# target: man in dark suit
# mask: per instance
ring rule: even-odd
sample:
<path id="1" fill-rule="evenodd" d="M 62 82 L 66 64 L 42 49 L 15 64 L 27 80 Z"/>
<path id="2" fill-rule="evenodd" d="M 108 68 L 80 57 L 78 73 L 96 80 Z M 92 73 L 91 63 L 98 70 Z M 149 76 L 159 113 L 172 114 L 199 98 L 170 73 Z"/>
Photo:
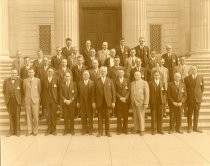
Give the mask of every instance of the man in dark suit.
<path id="1" fill-rule="evenodd" d="M 169 83 L 168 88 L 168 101 L 170 112 L 170 129 L 169 134 L 173 133 L 174 131 L 174 124 L 176 124 L 175 131 L 176 129 L 176 132 L 181 134 L 183 133 L 181 130 L 181 115 L 182 107 L 186 100 L 187 96 L 185 85 L 185 84 L 181 82 L 181 74 L 179 73 L 175 73 L 174 76 L 174 81 Z"/>
<path id="2" fill-rule="evenodd" d="M 158 58 L 156 56 L 156 51 L 155 50 L 151 51 L 151 52 L 149 56 L 147 67 L 148 71 L 147 72 L 148 80 L 152 80 L 153 78 L 152 79 L 152 74 L 151 73 L 153 68 L 157 67 L 158 62 Z"/>
<path id="3" fill-rule="evenodd" d="M 60 82 L 63 82 L 64 80 L 64 76 L 66 72 L 67 72 L 71 73 L 71 77 L 72 77 L 72 72 L 71 71 L 67 66 L 67 59 L 62 59 L 62 60 L 61 64 L 62 62 L 61 67 L 57 72 L 57 75 L 59 79 Z"/>
<path id="4" fill-rule="evenodd" d="M 204 90 L 204 81 L 202 76 L 197 74 L 197 66 L 192 66 L 191 71 L 192 74 L 191 74 L 185 78 L 186 89 L 187 93 L 188 114 L 188 119 L 187 117 L 188 123 L 188 132 L 189 134 L 192 130 L 192 115 L 194 115 L 193 124 L 193 131 L 198 132 L 202 132 L 202 131 L 198 129 L 198 120 L 200 107 Z"/>
<path id="5" fill-rule="evenodd" d="M 127 131 L 128 125 L 128 115 L 130 100 L 130 84 L 128 80 L 129 79 L 124 78 L 124 71 L 123 69 L 119 69 L 118 71 L 118 75 L 119 75 L 114 84 L 115 85 L 116 95 L 116 102 L 117 120 L 117 133 L 118 135 L 122 133 L 128 134 L 128 129 Z"/>
<path id="6" fill-rule="evenodd" d="M 17 69 L 12 69 L 11 72 L 11 77 L 6 79 L 3 84 L 3 92 L 5 100 L 5 104 L 6 104 L 9 116 L 10 128 L 10 130 L 7 136 L 9 137 L 10 136 L 14 134 L 15 135 L 20 136 L 20 116 L 22 100 L 23 91 L 22 86 L 22 80 L 16 75 L 18 74 Z"/>
<path id="7" fill-rule="evenodd" d="M 66 47 L 63 47 L 62 50 L 62 54 L 63 58 L 68 59 L 69 55 L 70 57 L 72 53 L 72 46 L 71 48 L 72 43 L 72 39 L 68 38 L 66 40 Z"/>
<path id="8" fill-rule="evenodd" d="M 106 60 L 105 58 L 104 67 L 105 65 L 108 69 L 113 66 L 114 66 L 114 58 L 116 55 L 116 51 L 113 47 L 110 51 L 110 55 Z"/>
<path id="9" fill-rule="evenodd" d="M 134 79 L 134 74 L 136 71 L 140 71 L 141 73 L 141 79 L 147 81 L 147 72 L 146 68 L 143 68 L 142 66 L 142 62 L 140 58 L 136 58 L 135 61 L 136 67 L 132 68 L 130 72 L 130 82 L 132 82 L 136 79 Z"/>
<path id="10" fill-rule="evenodd" d="M 164 84 L 160 79 L 160 71 L 157 70 L 153 72 L 153 74 L 151 82 L 149 83 L 150 95 L 150 100 L 151 116 L 151 125 L 152 135 L 156 134 L 156 132 L 160 134 L 164 134 L 162 130 L 162 123 L 163 115 L 162 106 L 165 101 L 166 95 L 166 90 Z"/>
<path id="11" fill-rule="evenodd" d="M 25 79 L 29 77 L 28 72 L 28 71 L 31 67 L 32 66 L 30 60 L 31 60 L 30 57 L 26 56 L 25 58 L 24 56 L 24 65 L 25 66 L 21 67 L 20 72 L 20 77 L 21 79 Z"/>
<path id="12" fill-rule="evenodd" d="M 95 91 L 95 85 L 93 81 L 89 79 L 90 77 L 88 70 L 87 70 L 83 72 L 83 81 L 80 81 L 78 85 L 78 96 L 77 107 L 79 107 L 81 112 L 82 128 L 82 135 L 86 134 L 84 133 L 90 133 L 88 134 L 92 135 L 93 129 L 93 107 L 95 110 L 95 95 L 94 97 Z M 88 120 L 88 124 L 87 126 L 87 122 Z"/>
<path id="13" fill-rule="evenodd" d="M 81 54 L 83 55 L 85 62 L 90 55 L 90 52 L 92 47 L 91 46 L 91 41 L 90 40 L 86 40 L 85 45 L 86 46 L 82 49 Z"/>
<path id="14" fill-rule="evenodd" d="M 96 82 L 97 79 L 100 78 L 100 73 L 99 64 L 98 60 L 93 60 L 92 65 L 92 67 L 93 68 L 89 69 L 90 79 L 95 82 Z"/>
<path id="15" fill-rule="evenodd" d="M 147 61 L 149 57 L 149 47 L 145 45 L 145 41 L 143 37 L 140 37 L 139 40 L 139 45 L 135 47 L 136 53 L 136 57 L 139 57 L 141 59 L 142 63 L 142 67 L 147 67 Z"/>
<path id="16" fill-rule="evenodd" d="M 128 58 L 130 50 L 130 48 L 129 47 L 125 45 L 125 40 L 123 36 L 120 40 L 120 45 L 116 47 L 116 56 L 117 54 L 120 58 L 120 65 L 123 66 L 125 65 L 125 59 Z"/>
<path id="17" fill-rule="evenodd" d="M 76 106 L 77 92 L 77 88 L 76 84 L 72 81 L 71 77 L 71 73 L 67 72 L 65 74 L 65 81 L 61 84 L 60 95 L 61 102 L 63 111 L 64 111 L 64 121 L 65 129 L 63 134 L 65 135 L 68 133 L 72 133 L 70 134 L 75 135 L 74 128 L 74 114 Z M 70 126 L 69 123 L 69 119 L 70 121 Z"/>
<path id="18" fill-rule="evenodd" d="M 59 90 L 59 80 L 54 74 L 54 69 L 51 67 L 50 66 L 47 70 L 47 78 L 46 76 L 44 80 L 42 80 L 42 101 L 43 99 L 45 103 L 46 101 L 47 111 L 47 121 L 48 127 L 47 131 L 45 135 L 54 134 L 52 135 L 57 135 L 56 128 L 56 121 L 57 117 L 56 115 L 60 99 L 58 98 L 60 97 Z"/>
<path id="19" fill-rule="evenodd" d="M 169 73 L 169 81 L 172 82 L 174 77 L 173 73 L 174 69 L 174 67 L 178 65 L 178 59 L 177 55 L 172 53 L 171 50 L 172 50 L 172 46 L 171 45 L 167 45 L 166 48 L 167 53 L 163 54 L 162 57 L 165 61 L 164 66 L 165 67 L 168 69 Z"/>
<path id="20" fill-rule="evenodd" d="M 107 73 L 107 68 L 105 67 L 101 67 L 100 69 L 101 77 L 96 81 L 95 88 L 95 93 L 96 107 L 98 111 L 98 133 L 97 137 L 99 137 L 103 135 L 103 119 L 105 119 L 105 132 L 106 136 L 111 137 L 110 130 L 110 109 L 115 107 L 116 97 L 114 85 L 112 80 L 106 77 Z"/>
<path id="21" fill-rule="evenodd" d="M 56 73 L 61 67 L 62 58 L 63 59 L 64 59 L 61 53 L 62 52 L 61 47 L 58 47 L 56 48 L 57 54 L 51 58 L 51 66 L 55 69 Z"/>
<path id="22" fill-rule="evenodd" d="M 35 70 L 35 77 L 38 77 L 39 71 L 39 70 L 44 64 L 43 58 L 43 54 L 42 50 L 38 50 L 37 53 L 37 59 L 33 61 L 33 67 Z"/>
<path id="23" fill-rule="evenodd" d="M 84 62 L 85 66 L 87 66 L 88 69 L 92 68 L 92 64 L 93 60 L 98 60 L 99 61 L 98 57 L 96 56 L 96 52 L 94 48 L 91 48 L 88 55 L 85 59 L 85 64 Z"/>

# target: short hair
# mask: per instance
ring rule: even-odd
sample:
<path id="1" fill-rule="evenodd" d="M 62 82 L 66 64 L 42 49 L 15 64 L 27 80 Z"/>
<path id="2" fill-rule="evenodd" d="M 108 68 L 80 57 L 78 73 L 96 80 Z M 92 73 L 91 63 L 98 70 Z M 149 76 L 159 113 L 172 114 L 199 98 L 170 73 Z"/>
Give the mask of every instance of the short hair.
<path id="1" fill-rule="evenodd" d="M 64 74 L 66 77 L 66 73 L 67 75 L 69 73 L 71 77 L 71 72 L 67 70 L 66 71 Z"/>
<path id="2" fill-rule="evenodd" d="M 107 67 L 105 66 L 101 66 L 100 68 L 100 72 L 102 70 L 106 70 L 107 72 Z"/>
<path id="3" fill-rule="evenodd" d="M 175 75 L 179 75 L 181 78 L 181 74 L 179 72 L 175 72 L 174 75 L 175 77 Z"/>
<path id="4" fill-rule="evenodd" d="M 145 41 L 144 37 L 139 37 L 139 42 L 141 40 Z"/>
<path id="5" fill-rule="evenodd" d="M 54 68 L 50 66 L 47 68 L 47 71 L 51 69 L 54 71 Z"/>
<path id="6" fill-rule="evenodd" d="M 25 55 L 24 60 L 27 59 L 32 59 L 28 56 L 26 56 Z"/>
<path id="7" fill-rule="evenodd" d="M 113 58 L 115 59 L 119 59 L 121 58 L 117 55 Z"/>
<path id="8" fill-rule="evenodd" d="M 135 62 L 139 60 L 140 60 L 141 63 L 143 61 L 141 59 L 137 57 L 135 60 Z"/>
<path id="9" fill-rule="evenodd" d="M 90 52 L 92 50 L 96 51 L 95 48 L 90 48 Z"/>
<path id="10" fill-rule="evenodd" d="M 68 41 L 72 41 L 72 39 L 70 38 L 66 38 L 66 43 Z"/>
<path id="11" fill-rule="evenodd" d="M 38 51 L 37 49 L 37 53 L 40 52 L 44 53 L 43 52 L 40 48 Z"/>
<path id="12" fill-rule="evenodd" d="M 82 58 L 84 61 L 83 55 L 79 55 L 78 57 L 77 55 L 77 59 L 78 59 Z"/>
<path id="13" fill-rule="evenodd" d="M 84 75 L 84 73 L 88 73 L 90 75 L 89 71 L 88 70 L 84 70 L 83 73 Z"/>
<path id="14" fill-rule="evenodd" d="M 134 77 L 138 72 L 141 76 L 141 72 L 139 71 L 135 71 L 134 73 Z"/>
<path id="15" fill-rule="evenodd" d="M 185 59 L 185 55 L 184 57 L 183 55 L 178 58 L 180 59 Z"/>
<path id="16" fill-rule="evenodd" d="M 166 48 L 172 48 L 172 46 L 168 44 L 167 46 L 166 44 Z"/>
<path id="17" fill-rule="evenodd" d="M 120 41 L 125 40 L 125 39 L 126 38 L 122 37 L 121 36 Z"/>
<path id="18" fill-rule="evenodd" d="M 131 52 L 133 50 L 137 51 L 136 50 L 135 48 L 131 48 L 130 51 Z"/>
<path id="19" fill-rule="evenodd" d="M 108 42 L 104 41 L 102 44 L 102 45 L 107 44 L 108 46 Z"/>
<path id="20" fill-rule="evenodd" d="M 155 69 L 153 72 L 153 77 L 155 73 L 157 73 L 161 74 L 160 70 Z"/>
<path id="21" fill-rule="evenodd" d="M 31 70 L 35 71 L 34 67 L 30 67 L 28 70 L 28 71 Z"/>

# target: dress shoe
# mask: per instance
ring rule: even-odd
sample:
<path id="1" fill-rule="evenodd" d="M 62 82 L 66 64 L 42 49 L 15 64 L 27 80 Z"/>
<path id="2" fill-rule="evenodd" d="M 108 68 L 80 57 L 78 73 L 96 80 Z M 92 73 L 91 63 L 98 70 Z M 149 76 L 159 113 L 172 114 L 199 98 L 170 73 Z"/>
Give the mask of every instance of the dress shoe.
<path id="1" fill-rule="evenodd" d="M 144 132 L 142 131 L 140 131 L 140 136 L 144 136 Z"/>
<path id="2" fill-rule="evenodd" d="M 46 136 L 50 135 L 50 132 L 46 132 L 45 135 Z"/>
<path id="3" fill-rule="evenodd" d="M 32 133 L 27 133 L 26 136 L 28 136 L 32 135 Z"/>
<path id="4" fill-rule="evenodd" d="M 106 133 L 106 136 L 111 137 L 113 136 L 109 133 Z"/>
<path id="5" fill-rule="evenodd" d="M 63 135 L 67 135 L 67 133 L 69 132 L 65 131 L 64 130 Z"/>
<path id="6" fill-rule="evenodd" d="M 8 137 L 13 136 L 11 135 L 13 134 L 9 133 L 5 136 Z"/>
<path id="7" fill-rule="evenodd" d="M 19 137 L 20 135 L 20 133 L 16 133 L 16 136 Z"/>
<path id="8" fill-rule="evenodd" d="M 123 132 L 117 132 L 117 135 L 119 135 Z"/>
<path id="9" fill-rule="evenodd" d="M 57 132 L 55 131 L 51 133 L 55 136 L 57 135 Z"/>
<path id="10" fill-rule="evenodd" d="M 167 118 L 167 115 L 165 114 L 164 113 L 163 118 Z"/>
<path id="11" fill-rule="evenodd" d="M 99 132 L 97 135 L 97 137 L 101 137 L 102 136 Z"/>
<path id="12" fill-rule="evenodd" d="M 175 131 L 180 134 L 182 134 L 184 133 L 180 130 Z"/>
<path id="13" fill-rule="evenodd" d="M 123 131 L 124 134 L 128 135 L 128 131 Z"/>
<path id="14" fill-rule="evenodd" d="M 73 131 L 69 132 L 72 134 L 70 135 L 75 135 L 75 132 Z"/>
<path id="15" fill-rule="evenodd" d="M 136 134 L 140 132 L 139 131 L 132 131 L 132 134 Z"/>
<path id="16" fill-rule="evenodd" d="M 191 133 L 192 131 L 193 130 L 189 129 L 188 128 L 187 133 Z"/>
<path id="17" fill-rule="evenodd" d="M 94 133 L 91 131 L 90 130 L 89 135 L 92 135 Z"/>
<path id="18" fill-rule="evenodd" d="M 156 133 L 163 135 L 164 135 L 164 132 L 160 131 L 159 131 Z"/>
<path id="19" fill-rule="evenodd" d="M 195 132 L 202 133 L 204 132 L 202 130 L 194 129 L 193 131 Z"/>
<path id="20" fill-rule="evenodd" d="M 155 135 L 157 133 L 154 131 L 152 131 L 152 135 Z"/>
<path id="21" fill-rule="evenodd" d="M 37 136 L 37 133 L 33 133 L 33 136 Z"/>
<path id="22" fill-rule="evenodd" d="M 173 130 L 169 130 L 168 134 L 172 134 L 174 131 Z"/>

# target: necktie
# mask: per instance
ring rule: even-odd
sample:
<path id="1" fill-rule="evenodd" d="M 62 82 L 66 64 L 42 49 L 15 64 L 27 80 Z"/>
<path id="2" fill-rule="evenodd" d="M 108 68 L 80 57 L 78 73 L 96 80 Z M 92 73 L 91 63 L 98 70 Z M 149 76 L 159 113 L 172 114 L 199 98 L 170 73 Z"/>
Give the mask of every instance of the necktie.
<path id="1" fill-rule="evenodd" d="M 132 59 L 132 66 L 136 65 L 135 64 L 135 61 L 133 57 Z"/>

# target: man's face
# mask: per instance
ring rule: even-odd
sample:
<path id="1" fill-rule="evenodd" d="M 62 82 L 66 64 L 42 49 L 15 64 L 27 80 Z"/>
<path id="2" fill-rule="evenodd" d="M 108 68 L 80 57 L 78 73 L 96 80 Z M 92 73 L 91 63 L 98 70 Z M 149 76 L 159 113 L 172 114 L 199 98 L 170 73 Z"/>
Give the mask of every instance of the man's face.
<path id="1" fill-rule="evenodd" d="M 180 59 L 180 64 L 183 65 L 185 64 L 185 59 L 183 58 Z"/>
<path id="2" fill-rule="evenodd" d="M 90 77 L 89 73 L 88 72 L 84 72 L 83 74 L 83 78 L 84 80 L 88 80 Z"/>
<path id="3" fill-rule="evenodd" d="M 159 62 L 159 66 L 163 67 L 161 66 L 163 66 L 165 62 L 164 59 L 161 59 Z"/>
<path id="4" fill-rule="evenodd" d="M 71 77 L 70 73 L 66 73 L 65 75 L 65 79 L 68 83 L 71 79 Z"/>
<path id="5" fill-rule="evenodd" d="M 119 70 L 118 73 L 118 74 L 120 78 L 124 77 L 124 71 L 123 70 Z"/>
<path id="6" fill-rule="evenodd" d="M 44 60 L 44 64 L 46 67 L 49 63 L 48 58 L 45 57 Z"/>
<path id="7" fill-rule="evenodd" d="M 130 53 L 131 57 L 134 57 L 136 53 L 136 51 L 135 50 L 131 50 Z"/>
<path id="8" fill-rule="evenodd" d="M 28 72 L 29 78 L 33 78 L 35 74 L 34 70 L 32 69 L 28 70 Z"/>
<path id="9" fill-rule="evenodd" d="M 102 77 L 106 77 L 107 73 L 107 70 L 102 69 L 101 68 L 100 73 Z"/>
<path id="10" fill-rule="evenodd" d="M 72 51 L 75 56 L 78 52 L 79 51 L 75 48 L 73 48 Z"/>
<path id="11" fill-rule="evenodd" d="M 57 48 L 57 55 L 61 55 L 62 50 L 60 49 L 62 48 Z"/>
<path id="12" fill-rule="evenodd" d="M 38 51 L 37 53 L 38 59 L 39 59 L 43 58 L 43 54 L 42 51 Z"/>
<path id="13" fill-rule="evenodd" d="M 89 47 L 91 46 L 91 41 L 86 41 L 86 46 Z"/>
<path id="14" fill-rule="evenodd" d="M 196 75 L 197 73 L 197 67 L 196 66 L 192 66 L 191 70 L 193 75 Z"/>
<path id="15" fill-rule="evenodd" d="M 166 47 L 166 51 L 169 53 L 170 53 L 172 48 L 170 47 Z"/>
<path id="16" fill-rule="evenodd" d="M 154 74 L 154 78 L 155 80 L 159 80 L 160 79 L 160 75 L 159 72 L 155 72 Z"/>
<path id="17" fill-rule="evenodd" d="M 124 46 L 125 40 L 120 40 L 120 45 Z"/>
<path id="18" fill-rule="evenodd" d="M 119 66 L 120 63 L 120 59 L 119 58 L 115 58 L 114 60 L 114 64 L 115 66 Z"/>
<path id="19" fill-rule="evenodd" d="M 140 59 L 136 59 L 135 63 L 136 61 L 136 66 L 139 67 L 141 67 L 141 63 L 142 63 Z"/>
<path id="20" fill-rule="evenodd" d="M 82 65 L 83 63 L 83 58 L 79 58 L 77 59 L 78 65 Z"/>
<path id="21" fill-rule="evenodd" d="M 156 53 L 152 51 L 151 53 L 151 57 L 154 58 L 156 54 Z"/>
<path id="22" fill-rule="evenodd" d="M 90 54 L 93 58 L 96 54 L 96 51 L 93 49 L 90 50 Z"/>
<path id="23" fill-rule="evenodd" d="M 70 47 L 72 43 L 72 41 L 68 40 L 67 39 L 66 44 L 69 48 Z"/>
<path id="24" fill-rule="evenodd" d="M 110 50 L 110 55 L 113 59 L 114 58 L 116 54 L 116 50 L 115 49 L 111 49 L 113 50 Z"/>
<path id="25" fill-rule="evenodd" d="M 54 73 L 54 70 L 52 69 L 48 69 L 47 72 L 48 77 L 52 77 Z"/>
<path id="26" fill-rule="evenodd" d="M 66 67 L 67 65 L 67 61 L 68 60 L 64 59 L 62 61 L 62 67 Z"/>
<path id="27" fill-rule="evenodd" d="M 15 79 L 17 76 L 17 70 L 12 70 L 11 73 L 11 79 Z"/>
<path id="28" fill-rule="evenodd" d="M 181 75 L 178 73 L 177 72 L 174 76 L 174 80 L 177 82 L 179 82 L 181 78 Z"/>
<path id="29" fill-rule="evenodd" d="M 103 49 L 107 49 L 108 47 L 108 43 L 103 43 L 102 46 Z"/>
<path id="30" fill-rule="evenodd" d="M 29 66 L 30 64 L 30 58 L 26 58 L 24 61 L 26 66 Z"/>
<path id="31" fill-rule="evenodd" d="M 139 44 L 143 46 L 144 44 L 144 39 L 140 39 L 139 42 Z"/>
<path id="32" fill-rule="evenodd" d="M 136 72 L 134 75 L 135 80 L 137 81 L 141 79 L 141 73 L 140 72 Z"/>
<path id="33" fill-rule="evenodd" d="M 93 69 L 94 68 L 98 68 L 98 62 L 97 61 L 93 61 L 92 64 Z"/>

